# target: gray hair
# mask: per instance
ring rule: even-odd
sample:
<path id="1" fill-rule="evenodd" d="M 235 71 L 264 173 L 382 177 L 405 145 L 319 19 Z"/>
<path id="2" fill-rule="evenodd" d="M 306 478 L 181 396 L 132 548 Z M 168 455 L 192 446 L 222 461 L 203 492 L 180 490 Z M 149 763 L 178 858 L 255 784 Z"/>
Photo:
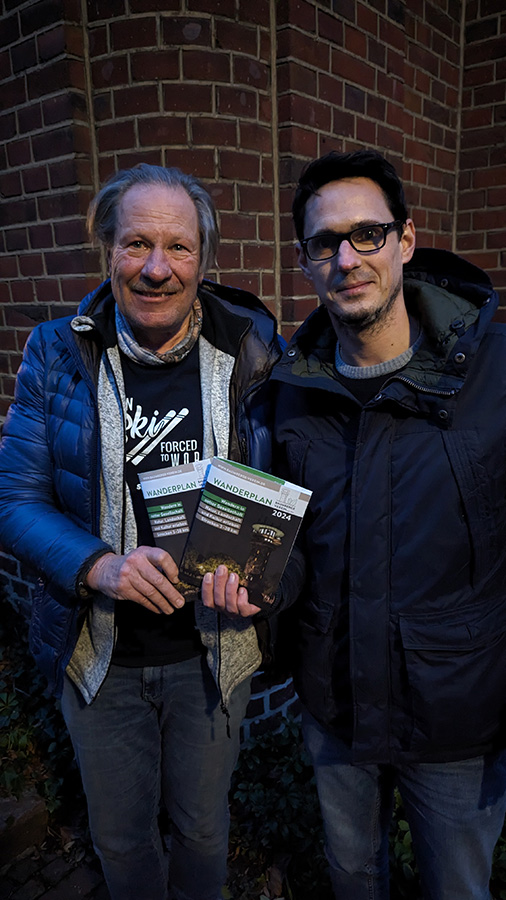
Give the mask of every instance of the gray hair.
<path id="1" fill-rule="evenodd" d="M 208 192 L 195 177 L 184 173 L 176 167 L 167 168 L 141 163 L 132 168 L 119 171 L 110 177 L 92 201 L 88 209 L 87 225 L 90 238 L 99 240 L 109 250 L 114 245 L 117 223 L 117 212 L 121 199 L 130 188 L 137 185 L 165 185 L 171 188 L 182 188 L 194 203 L 197 213 L 200 236 L 200 274 L 204 274 L 215 265 L 219 238 L 216 214 L 213 201 Z"/>

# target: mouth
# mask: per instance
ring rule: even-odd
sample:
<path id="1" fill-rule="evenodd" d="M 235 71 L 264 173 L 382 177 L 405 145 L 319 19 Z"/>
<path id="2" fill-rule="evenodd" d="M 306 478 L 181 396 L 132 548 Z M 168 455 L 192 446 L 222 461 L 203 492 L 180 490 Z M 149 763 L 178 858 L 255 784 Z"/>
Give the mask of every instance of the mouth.
<path id="1" fill-rule="evenodd" d="M 138 287 L 132 289 L 132 293 L 140 297 L 155 300 L 166 299 L 174 295 L 177 291 L 170 291 L 166 290 L 162 291 L 155 291 Z"/>
<path id="2" fill-rule="evenodd" d="M 334 293 L 344 293 L 348 294 L 352 296 L 356 295 L 362 292 L 371 283 L 368 279 L 367 281 L 357 282 L 348 282 L 340 285 L 334 288 Z"/>

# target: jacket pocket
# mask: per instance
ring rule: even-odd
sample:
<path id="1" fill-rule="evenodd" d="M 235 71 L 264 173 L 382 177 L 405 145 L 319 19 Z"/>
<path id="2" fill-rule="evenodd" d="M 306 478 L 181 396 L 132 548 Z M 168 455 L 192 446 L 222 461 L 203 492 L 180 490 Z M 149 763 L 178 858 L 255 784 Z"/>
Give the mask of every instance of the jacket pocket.
<path id="1" fill-rule="evenodd" d="M 462 610 L 434 621 L 415 617 L 400 617 L 400 629 L 413 718 L 411 750 L 440 752 L 470 749 L 490 742 L 504 726 L 506 671 L 506 623 L 500 606 L 485 614 L 475 609 Z"/>

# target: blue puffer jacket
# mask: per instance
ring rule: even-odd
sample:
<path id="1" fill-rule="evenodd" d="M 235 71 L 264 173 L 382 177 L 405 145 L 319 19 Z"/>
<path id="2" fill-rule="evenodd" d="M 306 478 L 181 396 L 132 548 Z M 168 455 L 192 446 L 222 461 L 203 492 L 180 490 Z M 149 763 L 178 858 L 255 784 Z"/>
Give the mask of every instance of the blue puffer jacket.
<path id="1" fill-rule="evenodd" d="M 418 250 L 405 272 L 405 296 L 408 307 L 423 325 L 425 341 L 406 368 L 390 377 L 378 394 L 362 408 L 334 374 L 335 335 L 325 308 L 321 306 L 297 333 L 272 375 L 278 390 L 276 437 L 288 477 L 313 491 L 308 515 L 303 525 L 302 546 L 307 563 L 307 577 L 297 609 L 296 686 L 306 706 L 326 728 L 338 730 L 348 703 L 355 761 L 382 763 L 449 760 L 476 756 L 506 741 L 506 327 L 491 321 L 498 301 L 485 274 L 448 252 Z"/>
<path id="2" fill-rule="evenodd" d="M 92 559 L 110 548 L 100 537 L 100 447 L 96 385 L 103 348 L 115 343 L 113 301 L 108 281 L 83 299 L 78 313 L 92 317 L 97 327 L 79 332 L 71 316 L 38 325 L 29 337 L 17 380 L 15 398 L 4 425 L 0 456 L 0 545 L 41 574 L 41 589 L 35 601 L 30 632 L 32 650 L 51 687 L 59 694 L 65 669 L 72 654 L 89 601 L 79 589 L 79 575 Z M 229 456 L 262 469 L 270 466 L 270 432 L 264 386 L 270 370 L 280 355 L 275 319 L 254 295 L 205 281 L 199 291 L 204 313 L 203 333 L 211 344 L 235 359 L 229 390 L 231 401 Z"/>

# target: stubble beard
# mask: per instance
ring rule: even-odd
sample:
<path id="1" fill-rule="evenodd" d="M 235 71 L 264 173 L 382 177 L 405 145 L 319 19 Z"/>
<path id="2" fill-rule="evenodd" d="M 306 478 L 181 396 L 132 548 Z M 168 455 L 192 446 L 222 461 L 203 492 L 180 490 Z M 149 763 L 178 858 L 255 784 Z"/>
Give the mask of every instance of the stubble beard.
<path id="1" fill-rule="evenodd" d="M 401 276 L 388 298 L 386 302 L 371 310 L 369 309 L 348 312 L 345 310 L 333 308 L 331 315 L 335 322 L 338 326 L 355 334 L 364 333 L 373 334 L 381 330 L 387 323 L 392 311 L 393 307 L 402 287 L 402 276 Z"/>

